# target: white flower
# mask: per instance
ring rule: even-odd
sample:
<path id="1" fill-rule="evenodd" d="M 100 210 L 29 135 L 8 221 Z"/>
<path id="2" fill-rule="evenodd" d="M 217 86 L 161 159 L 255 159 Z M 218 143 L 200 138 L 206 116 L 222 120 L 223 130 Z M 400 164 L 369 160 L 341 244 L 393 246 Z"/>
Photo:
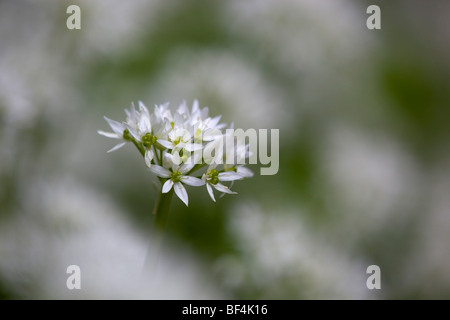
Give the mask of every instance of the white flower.
<path id="1" fill-rule="evenodd" d="M 129 128 L 137 129 L 138 123 L 140 118 L 140 114 L 136 111 L 133 103 L 131 103 L 130 110 L 124 109 L 127 116 L 125 123 L 120 123 L 114 120 L 107 118 L 105 115 L 104 118 L 108 123 L 114 132 L 113 133 L 100 130 L 96 131 L 101 135 L 111 138 L 117 139 L 121 139 L 126 140 L 118 144 L 106 152 L 108 153 L 116 150 L 120 148 L 125 145 L 127 140 L 129 140 L 127 136 L 128 132 L 125 132 L 125 130 L 129 130 Z"/>
<path id="2" fill-rule="evenodd" d="M 219 182 L 222 182 L 240 180 L 244 177 L 237 173 L 232 170 L 227 170 L 223 172 L 219 172 L 216 168 L 218 164 L 212 163 L 209 167 L 206 173 L 202 175 L 202 179 L 206 184 L 207 190 L 212 200 L 216 202 L 213 191 L 213 186 L 217 190 L 224 193 L 231 194 L 238 194 L 232 191 L 226 186 Z"/>
<path id="3" fill-rule="evenodd" d="M 130 133 L 133 138 L 139 143 L 141 143 L 145 151 L 144 157 L 146 165 L 150 167 L 153 159 L 155 155 L 154 145 L 158 144 L 165 148 L 171 147 L 171 143 L 166 139 L 166 134 L 163 128 L 152 128 L 151 116 L 146 106 L 141 102 L 139 102 L 139 110 L 140 108 L 139 116 L 136 120 L 137 125 L 135 127 L 127 124 L 126 126 Z"/>
<path id="4" fill-rule="evenodd" d="M 198 102 L 196 99 L 193 104 L 192 110 L 190 118 L 191 135 L 192 135 L 195 143 L 201 143 L 207 141 L 212 141 L 218 136 L 222 136 L 221 130 L 226 127 L 226 124 L 220 123 L 221 115 L 212 118 L 208 117 L 209 109 L 205 107 L 206 108 L 200 109 L 198 106 Z"/>
<path id="5" fill-rule="evenodd" d="M 130 109 L 131 110 L 126 109 L 124 110 L 127 116 L 126 120 L 125 122 L 127 126 L 134 129 L 135 130 L 137 130 L 140 118 L 140 114 L 135 108 L 134 103 L 132 103 Z"/>
<path id="6" fill-rule="evenodd" d="M 231 166 L 226 164 L 224 166 L 226 171 L 227 170 L 235 170 L 235 172 L 243 178 L 250 178 L 254 176 L 253 172 L 249 169 L 242 165 L 236 166 Z"/>
<path id="7" fill-rule="evenodd" d="M 201 186 L 206 183 L 201 179 L 187 175 L 186 174 L 193 168 L 194 164 L 178 166 L 173 163 L 171 170 L 158 165 L 154 165 L 150 167 L 150 170 L 158 176 L 162 178 L 169 179 L 162 185 L 162 193 L 166 193 L 170 191 L 173 187 L 178 197 L 188 206 L 188 195 L 183 183 L 192 186 Z"/>
<path id="8" fill-rule="evenodd" d="M 118 122 L 108 118 L 105 115 L 104 118 L 108 123 L 114 132 L 114 133 L 102 131 L 103 130 L 97 130 L 98 134 L 105 136 L 109 138 L 120 139 L 124 139 L 123 134 L 123 133 L 125 129 L 124 125 Z M 126 144 L 126 141 L 118 144 L 114 146 L 114 147 L 107 151 L 108 153 L 116 150 L 122 147 Z"/>
<path id="9" fill-rule="evenodd" d="M 168 137 L 171 144 L 167 149 L 172 149 L 173 160 L 176 164 L 180 164 L 187 161 L 193 151 L 199 150 L 203 148 L 203 145 L 201 144 L 192 143 L 192 138 L 190 134 L 187 130 L 183 128 L 175 127 L 168 133 Z"/>
<path id="10" fill-rule="evenodd" d="M 171 143 L 171 145 L 169 149 L 185 149 L 188 151 L 193 151 L 195 150 L 204 147 L 200 144 L 197 144 L 191 143 L 192 138 L 190 132 L 183 128 L 174 128 L 169 132 L 168 136 Z"/>
<path id="11" fill-rule="evenodd" d="M 169 118 L 171 119 L 172 118 L 169 108 L 168 110 L 169 103 L 164 103 L 166 104 L 159 105 L 155 105 L 154 112 L 155 119 L 160 123 L 163 123 L 165 119 Z"/>
<path id="12" fill-rule="evenodd" d="M 221 116 L 210 117 L 208 107 L 200 108 L 197 100 L 194 100 L 191 111 L 184 101 L 173 113 L 169 108 L 169 104 L 155 105 L 152 114 L 143 103 L 139 101 L 139 110 L 135 110 L 134 103 L 130 108 L 125 110 L 126 120 L 121 123 L 104 117 L 114 132 L 97 131 L 98 133 L 107 137 L 124 140 L 107 152 L 113 151 L 121 147 L 128 141 L 132 142 L 144 157 L 145 163 L 163 182 L 161 193 L 167 193 L 173 188 L 178 197 L 188 206 L 188 195 L 184 185 L 199 186 L 206 184 L 207 190 L 211 198 L 215 202 L 213 188 L 224 194 L 235 194 L 230 188 L 236 180 L 252 177 L 253 173 L 240 163 L 250 155 L 248 145 L 235 146 L 233 164 L 225 164 L 219 172 L 216 165 L 224 160 L 224 140 L 225 136 L 224 131 L 226 124 L 220 122 Z M 193 176 L 195 171 L 209 165 L 208 170 L 200 177 Z M 222 182 L 231 182 L 231 186 L 226 186 Z M 229 128 L 233 129 L 233 123 Z"/>

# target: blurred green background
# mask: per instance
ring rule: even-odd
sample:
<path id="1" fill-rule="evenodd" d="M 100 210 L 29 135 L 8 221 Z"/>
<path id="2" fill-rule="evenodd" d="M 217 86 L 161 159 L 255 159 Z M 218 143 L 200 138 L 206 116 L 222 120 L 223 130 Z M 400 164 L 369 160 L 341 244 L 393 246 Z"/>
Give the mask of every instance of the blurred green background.
<path id="1" fill-rule="evenodd" d="M 374 1 L 250 0 L 212 1 L 186 0 L 8 1 L 0 1 L 0 299 L 446 299 L 450 298 L 450 105 L 450 26 L 448 1 Z M 280 129 L 280 170 L 275 176 L 260 176 L 258 164 L 250 167 L 257 175 L 233 186 L 238 195 L 226 196 L 213 204 L 204 188 L 188 188 L 190 203 L 188 209 L 174 197 L 162 255 L 154 279 L 143 263 L 148 245 L 152 240 L 152 210 L 157 196 L 156 179 L 148 172 L 138 152 L 129 145 L 115 153 L 105 153 L 115 142 L 98 135 L 96 129 L 109 130 L 103 115 L 119 121 L 125 118 L 124 108 L 141 99 L 148 107 L 169 101 L 175 109 L 184 99 L 190 105 L 195 98 L 214 115 L 223 114 L 222 120 L 241 128 Z M 66 289 L 66 267 L 73 264 L 81 266 L 82 290 Z M 67 8 L 71 3 L 81 7 L 81 30 L 66 29 Z M 368 30 L 366 8 L 372 3 L 381 7 L 381 30 Z M 375 264 L 381 268 L 381 291 L 366 288 L 367 266 Z"/>

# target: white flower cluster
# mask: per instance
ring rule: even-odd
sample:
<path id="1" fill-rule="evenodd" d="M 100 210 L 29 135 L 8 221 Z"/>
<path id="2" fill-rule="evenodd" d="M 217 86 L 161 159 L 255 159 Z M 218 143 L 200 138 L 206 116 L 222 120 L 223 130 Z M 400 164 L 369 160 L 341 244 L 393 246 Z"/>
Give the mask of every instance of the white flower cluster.
<path id="1" fill-rule="evenodd" d="M 216 201 L 213 192 L 213 188 L 222 193 L 233 194 L 237 193 L 230 190 L 231 185 L 227 186 L 221 182 L 232 182 L 253 176 L 253 172 L 243 165 L 236 165 L 249 156 L 248 146 L 240 147 L 233 147 L 234 163 L 230 163 L 229 159 L 224 161 L 223 143 L 226 134 L 222 131 L 228 126 L 220 121 L 221 116 L 210 118 L 208 107 L 200 108 L 196 99 L 190 111 L 184 101 L 174 113 L 169 108 L 169 104 L 155 105 L 154 112 L 150 113 L 148 109 L 143 103 L 139 101 L 139 110 L 132 104 L 129 110 L 125 110 L 127 116 L 125 122 L 118 122 L 104 117 L 112 129 L 113 133 L 98 130 L 98 133 L 106 137 L 124 140 L 108 151 L 109 152 L 119 149 L 128 142 L 132 142 L 144 156 L 145 162 L 150 171 L 157 175 L 162 183 L 162 193 L 167 193 L 173 188 L 178 197 L 188 206 L 188 195 L 184 185 L 197 186 L 205 185 L 212 200 Z M 195 172 L 199 172 L 200 176 L 194 176 Z M 201 173 L 201 168 L 207 168 Z"/>

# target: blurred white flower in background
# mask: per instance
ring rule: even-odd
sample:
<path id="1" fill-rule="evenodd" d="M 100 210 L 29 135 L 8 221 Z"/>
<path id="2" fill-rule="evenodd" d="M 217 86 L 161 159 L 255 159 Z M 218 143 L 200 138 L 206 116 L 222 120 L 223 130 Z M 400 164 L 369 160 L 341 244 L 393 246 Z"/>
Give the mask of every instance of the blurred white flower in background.
<path id="1" fill-rule="evenodd" d="M 214 50 L 192 51 L 188 49 L 176 51 L 167 57 L 161 76 L 155 86 L 151 88 L 151 93 L 163 101 L 168 100 L 193 99 L 200 95 L 208 97 L 217 103 L 210 107 L 217 107 L 212 111 L 223 114 L 230 119 L 234 119 L 238 127 L 257 128 L 278 128 L 288 126 L 292 120 L 289 116 L 287 102 L 279 88 L 262 74 L 256 65 L 238 54 L 224 50 Z"/>
<path id="2" fill-rule="evenodd" d="M 217 261 L 217 268 L 223 278 L 233 284 L 233 277 L 239 277 L 239 281 L 245 281 L 252 284 L 260 293 L 263 299 L 283 298 L 288 299 L 362 299 L 370 297 L 370 293 L 366 286 L 366 268 L 368 264 L 358 258 L 351 258 L 344 249 L 327 240 L 318 229 L 316 233 L 306 220 L 301 218 L 303 213 L 297 208 L 289 208 L 289 204 L 269 209 L 263 209 L 256 203 L 247 202 L 239 204 L 230 210 L 229 228 L 244 259 L 236 261 L 231 257 L 225 257 Z M 226 265 L 227 269 L 222 268 L 222 264 Z"/>
<path id="3" fill-rule="evenodd" d="M 166 10 L 170 10 L 170 5 L 166 2 L 159 0 L 135 0 L 126 2 L 118 0 L 99 0 L 95 1 L 81 0 L 77 2 L 82 12 L 82 28 L 79 33 L 80 40 L 76 49 L 77 53 L 88 60 L 97 57 L 104 57 L 108 59 L 118 55 L 126 54 L 130 47 L 137 43 L 146 30 L 156 29 L 159 16 Z"/>
<path id="4" fill-rule="evenodd" d="M 430 176 L 421 181 L 422 188 L 422 192 L 430 196 L 429 202 L 424 205 L 424 214 L 420 221 L 421 227 L 418 236 L 419 241 L 414 251 L 410 252 L 408 263 L 405 267 L 400 280 L 406 291 L 417 292 L 425 296 L 438 299 L 443 296 L 448 296 L 448 290 L 450 282 L 450 275 L 449 271 L 450 259 L 450 251 L 448 247 L 450 240 L 450 163 L 443 157 L 439 166 L 434 171 L 430 172 Z"/>
<path id="5" fill-rule="evenodd" d="M 334 224 L 334 231 L 340 234 L 347 244 L 358 243 L 357 239 L 362 235 L 380 231 L 388 224 L 402 223 L 405 219 L 409 219 L 414 212 L 415 200 L 419 197 L 422 190 L 421 183 L 423 178 L 420 174 L 413 159 L 401 145 L 389 140 L 387 136 L 366 133 L 347 125 L 336 123 L 328 129 L 326 141 L 320 152 L 322 175 L 329 180 L 328 193 L 333 197 L 328 199 L 328 203 L 335 219 L 340 221 Z M 339 209 L 333 206 L 337 200 L 340 204 Z"/>
<path id="6" fill-rule="evenodd" d="M 72 179 L 63 179 L 59 181 L 33 181 L 23 196 L 29 207 L 24 210 L 20 210 L 0 225 L 0 273 L 3 281 L 10 285 L 14 293 L 26 298 L 65 299 L 200 299 L 222 298 L 222 296 L 204 275 L 200 261 L 193 254 L 179 246 L 165 245 L 161 256 L 156 274 L 152 275 L 152 270 L 144 268 L 144 261 L 149 244 L 148 235 L 144 235 L 124 219 L 126 215 L 113 205 L 113 201 L 95 190 Z M 81 290 L 69 290 L 66 286 L 66 281 L 70 274 L 65 274 L 68 266 L 74 264 L 81 267 Z"/>
<path id="7" fill-rule="evenodd" d="M 354 76 L 361 73 L 367 72 L 366 58 L 377 48 L 376 36 L 367 32 L 365 25 L 365 7 L 348 0 L 326 0 L 322 1 L 306 0 L 287 0 L 275 1 L 265 0 L 235 1 L 228 1 L 222 14 L 224 26 L 250 43 L 254 49 L 256 59 L 263 61 L 271 61 L 277 69 L 291 77 L 291 94 L 296 94 L 296 101 L 301 101 L 301 105 L 292 106 L 296 114 L 302 114 L 309 111 L 316 112 L 320 109 L 335 109 L 335 103 L 324 103 L 324 95 L 331 99 L 335 95 L 340 96 L 343 92 L 354 89 Z"/>
<path id="8" fill-rule="evenodd" d="M 0 49 L 0 101 L 0 107 L 9 130 L 30 127 L 36 119 L 43 115 L 48 117 L 52 112 L 59 116 L 61 110 L 74 109 L 74 102 L 78 100 L 76 95 L 71 88 L 66 85 L 77 71 L 66 64 L 65 45 L 59 46 L 60 54 L 53 54 L 49 51 L 54 41 L 53 31 L 57 23 L 53 17 L 58 7 L 50 5 L 40 6 L 35 2 L 19 3 L 12 1 L 7 1 L 0 4 L 0 38 L 2 42 Z M 22 19 L 17 23 L 18 14 L 22 15 Z M 23 10 L 23 5 L 27 6 L 27 10 Z"/>

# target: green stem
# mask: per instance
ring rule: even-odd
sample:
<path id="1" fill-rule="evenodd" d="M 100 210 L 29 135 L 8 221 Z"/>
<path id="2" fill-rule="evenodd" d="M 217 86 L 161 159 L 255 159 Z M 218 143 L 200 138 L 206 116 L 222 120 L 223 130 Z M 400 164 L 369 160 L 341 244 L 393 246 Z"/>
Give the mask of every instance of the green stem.
<path id="1" fill-rule="evenodd" d="M 157 163 L 158 165 L 162 166 L 162 162 L 160 157 L 159 154 L 159 150 L 155 147 L 154 146 L 155 157 L 156 155 Z M 161 156 L 162 158 L 162 153 Z"/>
<path id="2" fill-rule="evenodd" d="M 138 143 L 135 139 L 131 139 L 131 140 L 133 143 L 137 148 L 140 152 L 142 156 L 145 156 L 145 151 L 141 144 Z"/>
<path id="3" fill-rule="evenodd" d="M 167 222 L 169 214 L 171 201 L 174 191 L 173 187 L 169 192 L 165 193 L 160 193 L 154 210 L 153 213 L 155 216 L 155 226 L 158 230 L 158 232 L 164 232 Z"/>
<path id="4" fill-rule="evenodd" d="M 156 205 L 153 211 L 153 215 L 155 216 L 155 220 L 153 236 L 148 248 L 145 265 L 148 269 L 153 275 L 155 274 L 161 250 L 162 241 L 164 236 L 164 232 L 167 224 L 169 213 L 171 201 L 173 195 L 174 189 L 172 188 L 168 193 L 164 193 L 160 192 Z"/>

